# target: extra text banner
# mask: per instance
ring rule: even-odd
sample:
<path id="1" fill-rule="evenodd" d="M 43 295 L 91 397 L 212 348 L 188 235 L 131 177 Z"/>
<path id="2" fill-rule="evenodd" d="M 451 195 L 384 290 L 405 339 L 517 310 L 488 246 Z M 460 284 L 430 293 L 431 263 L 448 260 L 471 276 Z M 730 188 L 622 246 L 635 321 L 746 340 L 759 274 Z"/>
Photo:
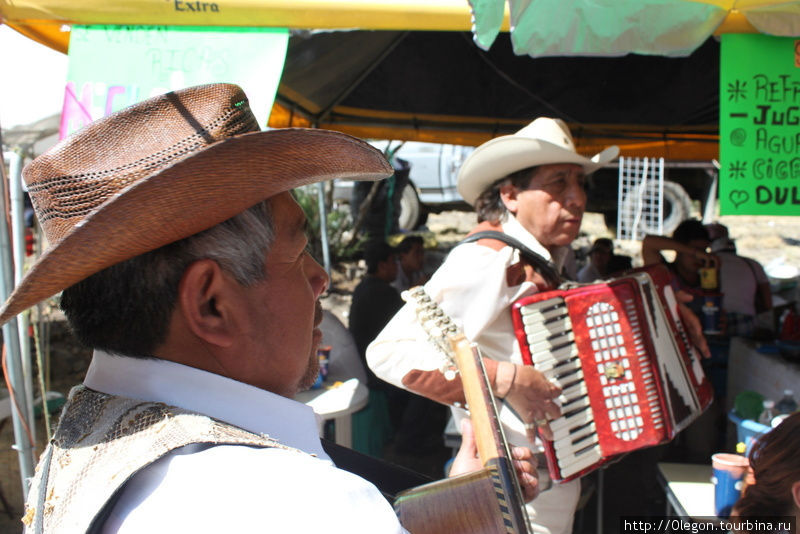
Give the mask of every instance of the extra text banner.
<path id="1" fill-rule="evenodd" d="M 69 63 L 61 126 L 61 137 L 65 136 L 92 121 L 146 98 L 172 90 L 206 83 L 227 82 L 239 84 L 249 97 L 251 106 L 262 127 L 266 125 L 283 68 L 288 41 L 287 29 L 253 28 L 141 27 L 109 26 L 73 27 L 69 52 Z"/>
<path id="2" fill-rule="evenodd" d="M 720 213 L 724 215 L 800 215 L 800 40 L 755 34 L 724 34 L 722 38 L 722 48 L 720 85 Z"/>

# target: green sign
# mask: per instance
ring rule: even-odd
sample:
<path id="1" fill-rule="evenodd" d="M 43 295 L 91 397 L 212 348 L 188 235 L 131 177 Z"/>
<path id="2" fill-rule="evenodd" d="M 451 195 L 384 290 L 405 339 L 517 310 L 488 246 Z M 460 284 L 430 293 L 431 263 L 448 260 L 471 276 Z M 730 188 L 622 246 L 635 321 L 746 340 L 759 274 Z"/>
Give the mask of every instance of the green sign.
<path id="1" fill-rule="evenodd" d="M 722 34 L 720 90 L 720 213 L 724 215 L 800 215 L 800 40 L 755 34 Z"/>
<path id="2" fill-rule="evenodd" d="M 284 29 L 259 28 L 100 26 L 74 26 L 71 32 L 67 81 L 61 124 L 61 137 L 65 136 L 92 121 L 147 98 L 173 90 L 205 83 L 228 82 L 241 86 L 249 98 L 251 107 L 262 126 L 266 125 L 283 68 L 288 40 L 288 31 Z"/>

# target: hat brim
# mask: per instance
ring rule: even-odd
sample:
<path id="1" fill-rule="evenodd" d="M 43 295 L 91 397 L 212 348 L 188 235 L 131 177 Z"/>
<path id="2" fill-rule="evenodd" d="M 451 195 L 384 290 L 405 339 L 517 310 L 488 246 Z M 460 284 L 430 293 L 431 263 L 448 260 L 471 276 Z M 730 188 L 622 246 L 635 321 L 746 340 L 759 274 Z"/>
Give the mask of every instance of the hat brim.
<path id="1" fill-rule="evenodd" d="M 542 140 L 512 135 L 508 135 L 491 140 L 477 148 L 463 163 L 459 172 L 457 188 L 463 199 L 472 206 L 486 188 L 498 180 L 514 172 L 531 167 L 549 164 L 573 163 L 582 166 L 586 174 L 591 173 L 617 157 L 619 150 L 617 146 L 612 146 L 589 158 L 549 142 Z"/>
<path id="2" fill-rule="evenodd" d="M 46 250 L 17 286 L 0 311 L 0 324 L 37 303 L 107 267 L 192 235 L 230 218 L 263 200 L 297 187 L 333 179 L 376 180 L 386 178 L 394 172 L 380 151 L 359 139 L 337 132 L 309 129 L 279 129 L 245 134 L 219 141 L 126 188 L 90 213 L 61 239 Z"/>

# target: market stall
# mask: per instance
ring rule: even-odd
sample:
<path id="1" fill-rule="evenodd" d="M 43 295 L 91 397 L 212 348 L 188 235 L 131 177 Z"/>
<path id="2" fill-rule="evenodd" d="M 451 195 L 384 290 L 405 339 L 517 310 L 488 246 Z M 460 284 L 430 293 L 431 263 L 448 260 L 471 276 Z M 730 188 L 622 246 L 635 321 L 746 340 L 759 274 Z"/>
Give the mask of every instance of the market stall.
<path id="1" fill-rule="evenodd" d="M 659 6 L 685 12 L 674 20 L 678 26 L 659 30 L 669 36 L 680 26 L 689 39 L 649 39 L 662 49 L 641 49 L 639 40 L 625 44 L 629 28 L 617 25 L 607 40 L 584 39 L 596 19 L 585 18 L 585 9 L 566 13 L 552 9 L 561 24 L 540 16 L 533 27 L 563 28 L 565 33 L 551 35 L 544 47 L 524 50 L 516 38 L 490 36 L 519 17 L 512 4 L 511 12 L 498 20 L 496 6 L 487 25 L 478 13 L 479 42 L 498 41 L 484 53 L 470 42 L 471 12 L 465 0 L 326 1 L 242 0 L 227 2 L 124 0 L 111 3 L 99 0 L 33 0 L 26 2 L 0 0 L 0 21 L 34 39 L 65 53 L 72 25 L 154 25 L 287 27 L 297 30 L 288 67 L 269 124 L 275 127 L 297 125 L 336 129 L 358 135 L 475 144 L 493 136 L 517 129 L 527 118 L 539 114 L 563 116 L 577 135 L 580 150 L 590 152 L 595 144 L 617 144 L 637 155 L 649 150 L 672 157 L 709 160 L 716 157 L 718 84 L 717 44 L 712 35 L 732 31 L 760 31 L 781 35 L 798 35 L 800 2 L 685 0 L 610 3 L 599 12 L 607 20 L 626 19 L 625 6 Z M 443 89 L 441 66 L 427 75 L 413 64 L 393 61 L 394 53 L 418 59 L 425 54 L 419 51 L 445 51 L 438 61 L 458 67 L 446 79 L 458 85 Z M 638 35 L 653 36 L 656 30 L 645 21 L 665 22 L 642 11 L 633 11 Z M 471 69 L 465 69 L 456 52 L 474 55 Z M 599 89 L 589 97 L 581 90 L 588 79 Z M 315 62 L 302 63 L 308 58 L 334 66 L 324 73 Z M 652 104 L 656 95 L 674 98 L 670 103 Z M 514 52 L 545 56 L 534 59 L 515 56 Z M 516 104 L 506 98 L 515 91 L 522 97 Z M 467 91 L 483 91 L 462 100 L 456 98 Z M 427 80 L 428 97 L 417 94 Z M 310 30 L 353 30 L 320 34 Z M 454 75 L 466 73 L 477 75 L 457 80 Z M 608 55 L 612 58 L 558 57 Z M 32 466 L 30 457 L 23 460 L 29 472 Z M 338 55 L 349 49 L 365 53 Z M 10 249 L 9 243 L 0 243 L 4 252 Z M 640 54 L 660 54 L 673 57 L 645 56 Z M 519 30 L 531 24 L 514 24 Z M 320 83 L 323 73 L 328 84 Z M 655 64 L 653 72 L 643 71 Z M 478 108 L 487 103 L 496 107 Z"/>

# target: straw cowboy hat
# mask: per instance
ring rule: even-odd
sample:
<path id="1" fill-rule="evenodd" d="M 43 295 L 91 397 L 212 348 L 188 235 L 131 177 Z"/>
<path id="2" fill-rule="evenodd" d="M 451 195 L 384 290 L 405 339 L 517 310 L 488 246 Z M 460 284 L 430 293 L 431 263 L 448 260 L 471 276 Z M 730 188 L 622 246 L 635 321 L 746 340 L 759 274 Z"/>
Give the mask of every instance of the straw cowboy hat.
<path id="1" fill-rule="evenodd" d="M 380 152 L 361 140 L 335 132 L 305 129 L 260 130 L 242 89 L 232 84 L 211 84 L 168 93 L 132 106 L 84 127 L 32 162 L 23 173 L 39 221 L 50 246 L 28 272 L 0 310 L 0 324 L 38 302 L 110 266 L 210 228 L 265 199 L 296 187 L 336 178 L 376 180 L 390 176 L 394 172 Z"/>
<path id="2" fill-rule="evenodd" d="M 611 146 L 590 158 L 584 157 L 576 152 L 572 135 L 564 122 L 559 119 L 540 117 L 514 134 L 495 138 L 481 145 L 466 158 L 459 171 L 457 189 L 466 202 L 473 205 L 482 192 L 496 181 L 514 172 L 538 165 L 568 163 L 580 164 L 588 175 L 618 156 L 619 150 L 617 146 Z"/>

